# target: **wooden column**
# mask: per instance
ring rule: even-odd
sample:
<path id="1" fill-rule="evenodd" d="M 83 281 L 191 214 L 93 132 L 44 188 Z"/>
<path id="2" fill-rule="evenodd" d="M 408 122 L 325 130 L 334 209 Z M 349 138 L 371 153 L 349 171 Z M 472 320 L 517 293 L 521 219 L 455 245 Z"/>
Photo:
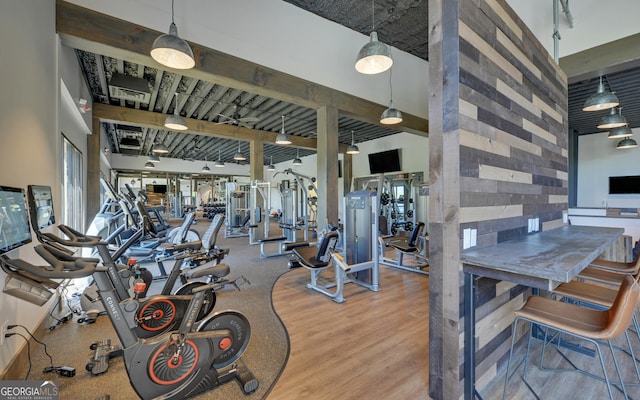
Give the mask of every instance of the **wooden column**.
<path id="1" fill-rule="evenodd" d="M 317 223 L 319 228 L 325 227 L 327 221 L 338 221 L 338 153 L 339 149 L 338 142 L 338 111 L 335 107 L 325 106 L 317 109 L 317 129 L 318 135 L 317 144 L 317 172 L 318 204 Z"/>
<path id="2" fill-rule="evenodd" d="M 349 155 L 345 153 L 343 159 L 343 166 L 342 170 L 343 182 L 343 191 L 345 195 L 351 191 L 351 183 L 353 175 L 352 171 L 353 167 L 353 156 Z"/>
<path id="3" fill-rule="evenodd" d="M 264 141 L 255 139 L 250 141 L 250 178 L 252 181 L 255 180 L 262 181 L 264 177 L 264 152 L 263 154 Z"/>
<path id="4" fill-rule="evenodd" d="M 100 197 L 100 135 L 100 129 L 101 125 L 99 119 L 94 117 L 92 120 L 92 134 L 87 136 L 87 153 L 86 155 L 87 165 L 86 179 L 87 178 L 85 197 L 86 195 L 85 226 L 85 231 L 93 219 L 100 209 L 101 204 Z"/>
<path id="5" fill-rule="evenodd" d="M 459 226 L 460 194 L 459 127 L 459 49 L 458 16 L 459 0 L 429 0 L 429 75 L 430 79 L 429 122 L 429 167 L 430 197 L 429 201 L 430 269 L 430 314 L 429 335 L 430 379 L 429 383 L 430 395 L 433 399 L 459 398 L 461 394 L 460 360 L 461 356 L 460 335 L 460 290 L 461 282 Z"/>

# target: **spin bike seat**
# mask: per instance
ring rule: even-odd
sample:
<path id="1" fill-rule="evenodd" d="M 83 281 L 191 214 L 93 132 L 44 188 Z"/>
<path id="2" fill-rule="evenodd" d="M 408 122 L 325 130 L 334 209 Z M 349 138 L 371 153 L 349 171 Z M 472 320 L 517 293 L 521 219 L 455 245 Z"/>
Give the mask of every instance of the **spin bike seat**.
<path id="1" fill-rule="evenodd" d="M 222 278 L 230 273 L 230 267 L 226 264 L 220 264 L 209 266 L 205 265 L 190 269 L 185 270 L 184 275 L 187 279 L 193 279 L 202 277 L 211 276 L 214 278 Z"/>

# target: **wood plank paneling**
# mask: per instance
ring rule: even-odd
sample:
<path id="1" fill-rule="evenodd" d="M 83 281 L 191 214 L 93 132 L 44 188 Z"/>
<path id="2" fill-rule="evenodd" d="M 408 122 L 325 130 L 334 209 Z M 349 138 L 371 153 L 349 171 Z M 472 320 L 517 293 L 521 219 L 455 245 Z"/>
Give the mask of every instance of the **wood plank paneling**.
<path id="1" fill-rule="evenodd" d="M 430 50 L 430 67 L 432 91 L 430 106 L 431 157 L 430 174 L 433 182 L 445 182 L 432 187 L 430 236 L 437 238 L 437 245 L 431 247 L 431 296 L 432 316 L 443 317 L 452 327 L 431 327 L 431 348 L 432 380 L 437 373 L 442 377 L 442 385 L 431 389 L 433 398 L 457 397 L 465 371 L 461 355 L 464 341 L 458 336 L 456 349 L 447 346 L 455 343 L 448 337 L 455 328 L 461 333 L 462 321 L 453 322 L 444 315 L 455 306 L 463 318 L 462 275 L 458 264 L 462 228 L 478 229 L 478 245 L 487 245 L 527 235 L 529 219 L 538 218 L 540 227 L 556 227 L 567 207 L 568 189 L 567 86 L 566 77 L 535 37 L 504 0 L 431 0 L 428 9 L 437 13 L 439 20 L 430 19 L 430 30 L 439 34 Z M 475 372 L 481 379 L 478 383 L 484 385 L 500 370 L 509 336 L 513 310 L 521 305 L 528 289 L 493 280 L 479 279 L 477 293 L 476 357 Z M 450 363 L 454 358 L 460 362 L 457 369 L 458 387 L 447 379 L 455 379 Z M 456 43 L 448 47 L 450 36 L 458 36 Z M 451 142 L 458 138 L 457 154 Z M 455 101 L 458 109 L 447 107 Z"/>

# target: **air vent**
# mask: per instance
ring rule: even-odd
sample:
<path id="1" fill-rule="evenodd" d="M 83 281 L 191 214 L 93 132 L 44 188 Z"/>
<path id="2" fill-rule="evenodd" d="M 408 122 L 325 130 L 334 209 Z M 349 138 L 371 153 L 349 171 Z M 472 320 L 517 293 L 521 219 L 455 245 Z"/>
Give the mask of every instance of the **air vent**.
<path id="1" fill-rule="evenodd" d="M 145 79 L 133 77 L 128 75 L 114 73 L 109 83 L 109 93 L 111 98 L 122 99 L 127 101 L 138 102 L 148 104 L 151 96 L 149 84 Z"/>

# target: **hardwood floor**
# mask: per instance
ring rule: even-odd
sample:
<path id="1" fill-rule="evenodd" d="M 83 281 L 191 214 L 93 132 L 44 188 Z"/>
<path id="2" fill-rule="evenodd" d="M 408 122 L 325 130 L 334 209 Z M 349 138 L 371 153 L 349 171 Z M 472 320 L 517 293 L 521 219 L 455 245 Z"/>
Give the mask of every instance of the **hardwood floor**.
<path id="1" fill-rule="evenodd" d="M 380 292 L 372 292 L 353 284 L 345 285 L 345 303 L 337 304 L 328 297 L 306 288 L 310 273 L 304 267 L 293 270 L 281 276 L 274 286 L 273 295 L 274 308 L 282 319 L 289 333 L 291 344 L 291 354 L 283 373 L 267 399 L 361 399 L 428 399 L 429 356 L 428 339 L 429 315 L 428 277 L 413 273 L 380 266 Z"/>

